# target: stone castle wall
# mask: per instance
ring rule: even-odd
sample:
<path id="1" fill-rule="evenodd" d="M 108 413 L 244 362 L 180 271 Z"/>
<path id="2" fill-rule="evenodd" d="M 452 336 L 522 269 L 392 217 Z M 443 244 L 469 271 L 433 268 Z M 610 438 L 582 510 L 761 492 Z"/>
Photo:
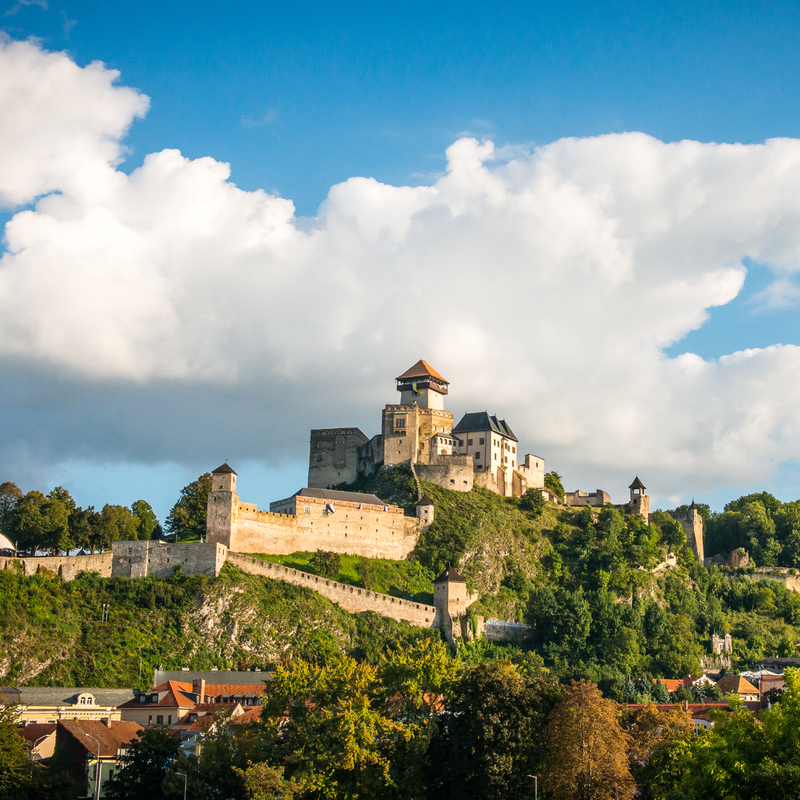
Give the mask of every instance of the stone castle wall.
<path id="1" fill-rule="evenodd" d="M 417 543 L 419 524 L 418 518 L 405 516 L 402 509 L 390 506 L 376 506 L 338 501 L 332 502 L 316 498 L 298 498 L 298 515 L 290 515 L 261 511 L 253 504 L 238 503 L 234 514 L 230 533 L 209 530 L 208 540 L 220 543 L 237 552 L 281 554 L 302 551 L 314 551 L 318 549 L 373 558 L 404 559 L 412 552 Z M 211 493 L 209 498 L 210 508 L 213 503 Z M 333 505 L 334 511 L 330 512 L 329 505 Z"/>
<path id="2" fill-rule="evenodd" d="M 345 428 L 321 429 L 311 430 L 308 482 L 309 487 L 326 488 L 343 483 L 351 483 L 356 480 L 359 470 L 361 449 L 369 443 L 368 438 L 359 428 Z"/>
<path id="3" fill-rule="evenodd" d="M 115 577 L 128 577 L 132 578 L 155 577 L 164 578 L 172 576 L 179 567 L 185 574 L 218 576 L 222 566 L 226 559 L 227 549 L 224 545 L 212 542 L 180 543 L 175 544 L 156 540 L 124 541 L 111 543 L 113 557 L 111 574 Z"/>
<path id="4" fill-rule="evenodd" d="M 236 552 L 228 552 L 227 559 L 230 563 L 251 574 L 261 575 L 278 580 L 309 588 L 319 593 L 351 613 L 370 611 L 398 620 L 409 622 L 417 626 L 429 628 L 438 626 L 435 607 L 398 598 L 349 585 Z"/>
<path id="5" fill-rule="evenodd" d="M 419 479 L 456 491 L 465 492 L 471 491 L 474 481 L 473 460 L 471 455 L 452 454 L 454 455 L 439 455 L 431 456 L 430 463 L 416 464 L 415 469 Z"/>
<path id="6" fill-rule="evenodd" d="M 0 559 L 0 569 L 14 569 L 21 566 L 26 576 L 31 576 L 42 570 L 48 570 L 60 576 L 65 581 L 72 581 L 82 572 L 96 572 L 102 577 L 112 577 L 112 553 L 108 552 L 91 555 L 77 556 L 57 556 L 10 558 Z"/>

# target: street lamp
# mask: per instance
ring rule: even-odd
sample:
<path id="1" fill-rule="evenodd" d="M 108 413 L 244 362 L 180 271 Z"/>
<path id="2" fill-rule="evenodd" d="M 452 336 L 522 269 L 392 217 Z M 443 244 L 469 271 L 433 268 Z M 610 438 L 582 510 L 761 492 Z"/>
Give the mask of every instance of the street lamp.
<path id="1" fill-rule="evenodd" d="M 538 800 L 538 776 L 533 775 L 529 775 L 526 777 L 530 778 L 534 778 L 533 779 L 535 783 L 535 800 Z"/>
<path id="2" fill-rule="evenodd" d="M 48 733 L 36 739 L 31 747 L 31 756 L 32 760 L 35 760 L 36 750 L 38 743 L 48 738 L 52 733 Z M 38 760 L 42 760 L 41 758 Z"/>
<path id="3" fill-rule="evenodd" d="M 174 773 L 174 774 L 183 776 L 184 778 L 184 800 L 186 800 L 187 786 L 187 774 L 183 773 Z"/>
<path id="4" fill-rule="evenodd" d="M 97 738 L 85 732 L 82 732 L 84 736 L 91 738 L 97 743 L 97 754 L 94 796 L 95 800 L 99 800 L 100 792 L 100 744 Z"/>

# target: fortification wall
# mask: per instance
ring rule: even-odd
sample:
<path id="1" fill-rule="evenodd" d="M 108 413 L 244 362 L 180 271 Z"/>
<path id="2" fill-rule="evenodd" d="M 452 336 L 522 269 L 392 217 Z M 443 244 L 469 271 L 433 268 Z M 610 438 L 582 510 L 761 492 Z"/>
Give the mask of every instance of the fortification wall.
<path id="1" fill-rule="evenodd" d="M 414 517 L 406 517 L 402 509 L 390 506 L 383 507 L 337 501 L 333 503 L 316 498 L 302 498 L 298 503 L 298 512 L 296 516 L 259 511 L 255 505 L 240 503 L 228 547 L 237 552 L 266 553 L 289 553 L 299 551 L 314 551 L 318 549 L 373 558 L 404 559 L 411 553 L 416 545 L 419 529 L 419 520 Z M 330 513 L 329 504 L 335 510 Z"/>
<path id="2" fill-rule="evenodd" d="M 758 568 L 752 573 L 746 573 L 742 576 L 752 581 L 764 579 L 778 581 L 782 583 L 791 591 L 800 592 L 800 574 L 790 574 L 789 568 L 771 567 L 765 567 L 763 568 Z"/>
<path id="3" fill-rule="evenodd" d="M 345 482 L 350 483 L 356 479 L 358 474 L 360 448 L 367 444 L 369 440 L 359 428 L 349 428 L 318 429 L 311 431 L 308 480 L 308 487 L 325 488 Z"/>
<path id="4" fill-rule="evenodd" d="M 312 589 L 334 602 L 338 603 L 342 608 L 352 613 L 371 611 L 398 620 L 406 621 L 420 627 L 432 628 L 437 626 L 436 609 L 432 606 L 416 603 L 344 584 L 240 553 L 228 551 L 227 558 L 230 563 L 251 574 L 261 575 Z"/>
<path id="5" fill-rule="evenodd" d="M 501 494 L 496 478 L 492 471 L 487 469 L 486 471 L 474 473 L 474 485 L 496 493 Z"/>
<path id="6" fill-rule="evenodd" d="M 178 543 L 174 544 L 156 540 L 113 542 L 112 547 L 113 559 L 111 573 L 114 577 L 144 578 L 149 576 L 162 578 L 171 577 L 179 566 L 185 574 L 198 575 L 218 576 L 227 554 L 227 546 L 213 542 Z"/>
<path id="7" fill-rule="evenodd" d="M 531 639 L 533 632 L 533 628 L 528 625 L 520 623 L 503 621 L 495 619 L 489 619 L 484 622 L 483 629 L 484 638 L 493 641 L 525 641 Z"/>
<path id="8" fill-rule="evenodd" d="M 435 484 L 447 489 L 463 492 L 471 491 L 474 483 L 473 459 L 471 455 L 456 454 L 452 455 L 441 455 L 431 456 L 429 464 L 416 464 L 415 468 L 419 479 Z"/>
<path id="9" fill-rule="evenodd" d="M 112 554 L 108 552 L 91 555 L 73 556 L 25 557 L 16 559 L 10 558 L 0 560 L 0 569 L 14 569 L 21 565 L 26 576 L 30 576 L 36 573 L 41 569 L 50 571 L 57 574 L 65 581 L 71 581 L 82 572 L 96 572 L 102 577 L 110 577 L 112 573 Z"/>

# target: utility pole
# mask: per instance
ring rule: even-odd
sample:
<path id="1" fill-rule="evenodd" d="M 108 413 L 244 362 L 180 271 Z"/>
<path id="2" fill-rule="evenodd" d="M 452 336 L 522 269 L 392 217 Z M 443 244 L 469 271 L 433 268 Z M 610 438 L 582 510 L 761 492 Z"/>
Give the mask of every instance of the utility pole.
<path id="1" fill-rule="evenodd" d="M 85 732 L 82 732 L 84 736 L 93 739 L 97 744 L 96 766 L 95 777 L 94 800 L 99 800 L 100 794 L 100 779 L 101 775 L 100 770 L 100 744 L 97 738 Z"/>

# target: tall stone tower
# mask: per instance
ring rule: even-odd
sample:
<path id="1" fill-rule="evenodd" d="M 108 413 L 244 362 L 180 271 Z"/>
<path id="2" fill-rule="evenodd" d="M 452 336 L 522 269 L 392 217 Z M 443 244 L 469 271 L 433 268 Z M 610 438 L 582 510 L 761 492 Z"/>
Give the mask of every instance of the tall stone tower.
<path id="1" fill-rule="evenodd" d="M 638 514 L 644 518 L 645 522 L 649 522 L 650 512 L 650 498 L 646 494 L 646 488 L 637 475 L 629 487 L 630 491 L 630 497 L 629 506 L 632 514 Z"/>
<path id="2" fill-rule="evenodd" d="M 401 395 L 400 404 L 389 404 L 383 409 L 382 431 L 383 463 L 387 465 L 414 463 L 431 463 L 431 437 L 437 433 L 451 434 L 453 426 L 453 413 L 444 410 L 444 398 L 448 391 L 449 382 L 424 361 L 420 361 L 396 378 L 397 388 Z"/>
<path id="3" fill-rule="evenodd" d="M 681 525 L 686 533 L 687 541 L 686 546 L 692 550 L 697 557 L 700 564 L 703 564 L 704 558 L 704 530 L 703 519 L 693 499 L 691 504 L 687 512 L 675 513 L 675 518 Z"/>
<path id="4" fill-rule="evenodd" d="M 469 603 L 469 598 L 466 581 L 450 564 L 445 571 L 434 581 L 434 604 L 441 627 L 449 641 L 453 644 L 453 638 L 461 636 L 460 616 L 465 613 Z"/>
<path id="5" fill-rule="evenodd" d="M 435 510 L 433 502 L 426 494 L 419 501 L 416 505 L 416 515 L 420 522 L 420 528 L 419 533 L 422 534 L 426 532 L 433 523 Z"/>
<path id="6" fill-rule="evenodd" d="M 212 488 L 208 495 L 206 541 L 220 543 L 231 549 L 234 529 L 238 516 L 239 499 L 236 490 L 237 473 L 226 463 L 220 466 L 212 472 Z"/>

